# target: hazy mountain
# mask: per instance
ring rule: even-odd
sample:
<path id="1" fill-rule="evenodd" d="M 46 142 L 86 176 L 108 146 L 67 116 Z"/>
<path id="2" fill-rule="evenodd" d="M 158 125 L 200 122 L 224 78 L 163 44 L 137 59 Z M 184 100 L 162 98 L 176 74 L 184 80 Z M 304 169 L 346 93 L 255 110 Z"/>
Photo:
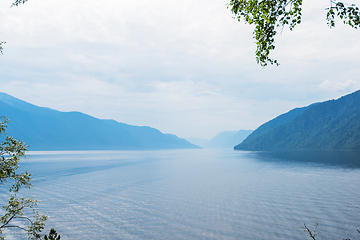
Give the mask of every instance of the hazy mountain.
<path id="1" fill-rule="evenodd" d="M 220 133 L 210 140 L 205 143 L 202 147 L 207 148 L 227 148 L 231 149 L 236 145 L 240 143 L 247 137 L 251 134 L 252 130 L 241 130 L 237 131 L 225 131 Z"/>
<path id="2" fill-rule="evenodd" d="M 171 149 L 200 148 L 172 134 L 163 134 L 159 130 L 145 126 L 134 126 L 117 122 L 113 120 L 103 120 L 78 112 L 61 112 L 49 108 L 39 107 L 13 97 L 4 93 L 0 93 L 0 116 L 7 116 L 10 120 L 7 131 L 9 135 L 13 136 L 18 139 L 23 140 L 30 146 L 28 150 L 139 150 L 162 149 Z"/>
<path id="3" fill-rule="evenodd" d="M 227 148 L 231 149 L 237 144 L 238 144 L 244 140 L 252 131 L 253 130 L 241 130 L 237 131 L 225 131 L 220 133 L 210 140 L 192 137 L 193 138 L 187 138 L 186 140 L 196 145 L 200 146 L 204 148 Z"/>
<path id="4" fill-rule="evenodd" d="M 210 141 L 207 139 L 198 138 L 194 137 L 190 137 L 192 138 L 186 138 L 187 142 L 188 140 L 189 142 L 201 147 L 205 147 L 203 146 L 207 143 L 206 142 Z"/>
<path id="5" fill-rule="evenodd" d="M 237 150 L 250 150 L 254 151 L 269 150 L 296 150 L 294 149 L 329 150 L 335 149 L 340 150 L 360 150 L 360 90 L 353 93 L 342 97 L 338 99 L 314 104 L 304 108 L 294 109 L 262 125 L 240 144 L 233 148 Z"/>

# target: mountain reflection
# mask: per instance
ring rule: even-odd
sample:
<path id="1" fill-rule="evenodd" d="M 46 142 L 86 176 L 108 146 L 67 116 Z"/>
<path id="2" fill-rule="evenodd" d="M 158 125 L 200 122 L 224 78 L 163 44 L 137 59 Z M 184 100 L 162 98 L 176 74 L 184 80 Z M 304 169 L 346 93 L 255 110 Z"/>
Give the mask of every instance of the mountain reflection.
<path id="1" fill-rule="evenodd" d="M 252 152 L 249 154 L 258 160 L 268 162 L 289 163 L 291 162 L 296 163 L 308 163 L 312 164 L 337 167 L 350 168 L 360 168 L 360 151 L 321 151 L 315 150 L 311 151 L 299 150 L 294 151 L 268 151 Z"/>

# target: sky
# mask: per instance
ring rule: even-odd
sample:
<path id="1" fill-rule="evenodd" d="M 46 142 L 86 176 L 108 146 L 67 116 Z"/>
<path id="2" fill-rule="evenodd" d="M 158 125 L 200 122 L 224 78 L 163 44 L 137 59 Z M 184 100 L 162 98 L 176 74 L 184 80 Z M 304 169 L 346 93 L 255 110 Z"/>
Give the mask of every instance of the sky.
<path id="1" fill-rule="evenodd" d="M 235 20 L 226 5 L 227 0 L 151 0 L 126 1 L 122 0 L 30 0 L 22 6 L 10 8 L 12 0 L 2 0 L 0 4 L 0 41 L 6 41 L 3 53 L 0 57 L 0 91 L 36 105 L 63 111 L 79 111 L 101 119 L 111 119 L 133 125 L 154 127 L 165 133 L 171 133 L 183 138 L 195 137 L 209 139 L 220 132 L 244 129 L 255 129 L 262 124 L 294 108 L 306 106 L 312 103 L 335 99 L 360 89 L 360 30 L 354 30 L 338 21 L 335 28 L 329 29 L 325 20 L 329 1 L 317 0 L 304 0 L 302 23 L 292 31 L 285 28 L 275 39 L 276 50 L 270 56 L 277 59 L 282 65 L 265 67 L 256 64 L 254 52 L 256 48 L 252 34 L 254 27 Z M 360 0 L 355 0 L 351 2 L 360 5 Z"/>

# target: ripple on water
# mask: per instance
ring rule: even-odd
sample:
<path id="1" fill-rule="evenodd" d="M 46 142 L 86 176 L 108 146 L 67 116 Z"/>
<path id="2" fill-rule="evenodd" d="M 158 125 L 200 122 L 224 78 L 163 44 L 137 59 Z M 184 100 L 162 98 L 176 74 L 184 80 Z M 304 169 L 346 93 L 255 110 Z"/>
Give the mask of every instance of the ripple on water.
<path id="1" fill-rule="evenodd" d="M 33 154 L 24 167 L 31 169 L 35 180 L 31 195 L 35 194 L 42 202 L 39 206 L 41 211 L 50 216 L 47 224 L 48 228 L 54 227 L 64 239 L 257 239 L 304 239 L 308 237 L 301 228 L 305 222 L 311 229 L 316 216 L 319 225 L 319 239 L 340 239 L 347 237 L 356 239 L 358 235 L 355 229 L 360 227 L 359 191 L 360 187 L 360 168 L 334 164 L 333 158 L 330 165 L 299 160 L 279 158 L 272 156 L 251 153 L 230 151 L 190 150 L 170 151 L 112 151 L 56 153 Z"/>

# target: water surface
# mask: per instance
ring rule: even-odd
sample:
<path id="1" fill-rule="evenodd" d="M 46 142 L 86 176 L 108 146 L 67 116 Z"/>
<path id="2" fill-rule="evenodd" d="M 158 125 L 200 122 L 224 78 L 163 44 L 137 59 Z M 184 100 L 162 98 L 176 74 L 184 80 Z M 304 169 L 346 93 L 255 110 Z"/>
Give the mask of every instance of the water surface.
<path id="1" fill-rule="evenodd" d="M 48 215 L 47 230 L 53 226 L 61 235 L 62 239 L 257 239 L 310 239 L 301 228 L 305 222 L 311 230 L 316 217 L 319 224 L 317 239 L 339 239 L 346 238 L 359 239 L 360 234 L 355 231 L 360 228 L 360 156 L 358 152 L 305 152 L 289 153 L 224 151 L 202 149 L 198 150 L 136 151 L 85 151 L 63 152 L 30 152 L 31 158 L 20 165 L 33 173 L 34 185 L 29 196 L 34 195 L 43 202 L 38 206 L 41 212 Z M 3 191 L 0 199 L 6 199 Z"/>

